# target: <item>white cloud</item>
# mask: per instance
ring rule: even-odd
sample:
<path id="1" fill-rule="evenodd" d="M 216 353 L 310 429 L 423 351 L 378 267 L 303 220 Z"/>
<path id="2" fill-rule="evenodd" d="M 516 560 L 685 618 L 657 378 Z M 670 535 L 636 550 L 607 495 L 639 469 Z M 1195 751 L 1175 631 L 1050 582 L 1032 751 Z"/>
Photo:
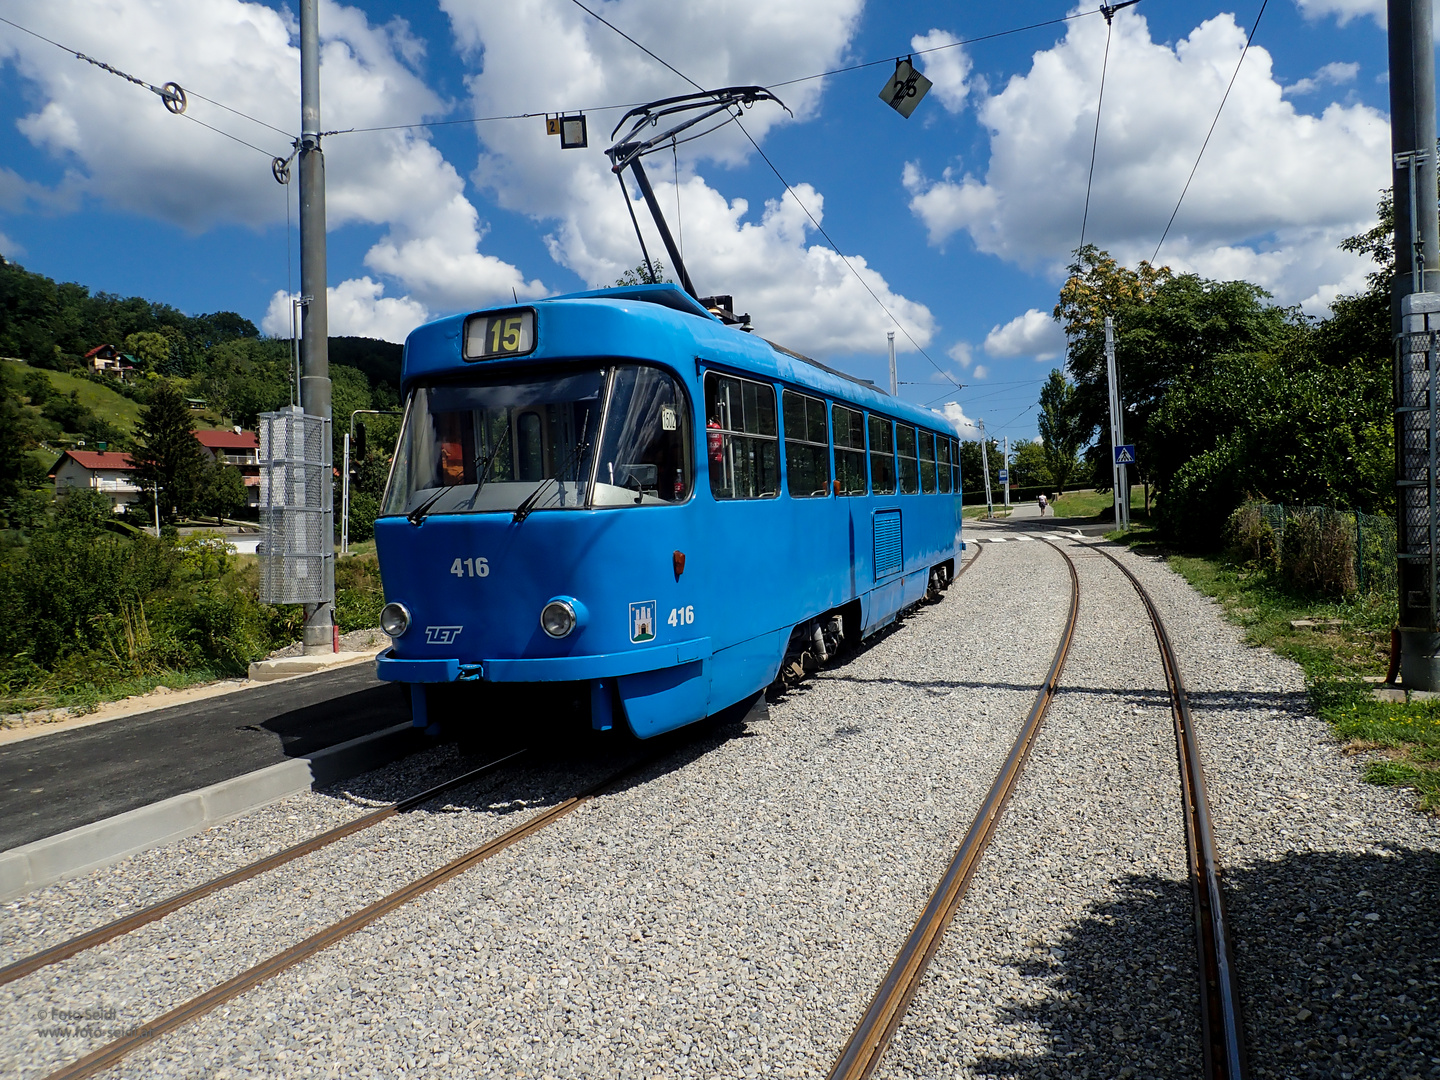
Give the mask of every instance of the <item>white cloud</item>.
<path id="1" fill-rule="evenodd" d="M 408 297 L 383 297 L 384 285 L 367 277 L 347 280 L 327 290 L 329 335 L 371 337 L 402 344 L 409 332 L 429 318 L 429 313 L 423 304 Z M 292 295 L 281 290 L 272 296 L 261 326 L 262 332 L 276 337 L 291 338 L 291 304 Z"/>
<path id="2" fill-rule="evenodd" d="M 1053 318 L 1032 307 L 1002 326 L 996 325 L 985 338 L 984 348 L 989 355 L 1002 358 L 1028 356 L 1038 361 L 1051 361 L 1063 353 L 1066 342 L 1063 331 Z"/>
<path id="3" fill-rule="evenodd" d="M 26 250 L 24 246 L 3 233 L 0 233 L 0 254 L 11 259 L 22 256 L 26 254 Z"/>
<path id="4" fill-rule="evenodd" d="M 1354 81 L 1358 76 L 1360 65 L 1355 62 L 1331 62 L 1318 69 L 1313 75 L 1299 80 L 1295 83 L 1283 88 L 1281 93 L 1288 97 L 1313 93 L 1328 85 L 1342 85 Z"/>
<path id="5" fill-rule="evenodd" d="M 118 209 L 172 222 L 195 232 L 230 223 L 261 228 L 285 221 L 287 192 L 275 183 L 263 155 L 164 110 L 159 99 L 35 40 L 0 26 L 0 61 L 12 60 L 35 94 L 36 109 L 18 123 L 24 135 L 68 166 L 66 187 Z M 72 0 L 24 0 L 11 8 L 17 21 L 155 83 L 175 80 L 192 91 L 187 116 L 227 130 L 271 154 L 289 154 L 288 137 L 220 110 L 194 95 L 202 94 L 287 131 L 298 127 L 298 43 L 290 13 L 239 0 L 198 0 L 180 5 L 117 0 L 98 5 Z M 545 292 L 545 286 L 479 249 L 485 230 L 458 173 L 424 136 L 409 130 L 331 136 L 326 140 L 328 225 L 333 229 L 353 222 L 387 229 L 365 259 L 368 266 L 401 282 L 417 307 L 451 309 Z M 321 0 L 323 124 L 328 129 L 396 124 L 441 114 L 448 108 L 413 69 L 425 51 L 400 18 L 378 27 L 359 9 Z M 0 202 L 17 192 L 34 201 L 36 185 L 0 176 Z M 378 325 L 391 326 L 394 309 L 378 309 L 369 316 Z M 369 286 L 347 283 L 353 303 L 363 303 Z"/>
<path id="6" fill-rule="evenodd" d="M 968 368 L 973 361 L 973 347 L 969 342 L 959 341 L 949 348 L 946 355 L 960 364 L 962 368 Z"/>
<path id="7" fill-rule="evenodd" d="M 962 46 L 958 44 L 959 38 L 945 30 L 932 29 L 927 35 L 914 35 L 911 42 L 912 49 L 918 53 L 924 50 L 937 49 L 941 51 L 930 52 L 919 59 L 924 75 L 934 83 L 931 93 L 935 95 L 948 112 L 957 113 L 963 109 L 970 90 L 967 81 L 972 69 L 972 62 Z"/>
<path id="8" fill-rule="evenodd" d="M 988 377 L 989 369 L 986 365 L 976 365 L 974 368 L 972 373 L 974 378 L 982 380 Z"/>
<path id="9" fill-rule="evenodd" d="M 729 199 L 699 173 L 702 163 L 737 164 L 754 152 L 742 133 L 731 126 L 681 149 L 679 184 L 675 184 L 668 159 L 650 169 L 655 192 L 681 242 L 693 281 L 701 294 L 730 293 L 740 310 L 752 314 L 758 333 L 817 356 L 880 350 L 893 325 L 840 258 L 817 240 L 805 211 L 778 184 L 757 215 L 745 199 Z M 494 114 L 534 108 L 534 86 L 543 86 L 558 108 L 568 103 L 613 100 L 639 101 L 688 92 L 688 85 L 565 0 L 536 0 L 517 6 L 478 0 L 441 0 L 463 50 L 479 70 L 468 82 L 477 114 Z M 838 63 L 855 28 L 861 0 L 725 0 L 701 6 L 654 0 L 611 0 L 604 15 L 703 85 L 764 84 L 799 70 L 821 69 Z M 494 192 L 499 204 L 553 226 L 545 239 L 552 257 L 594 286 L 609 284 L 641 260 L 631 221 L 603 152 L 610 126 L 592 114 L 588 150 L 562 152 L 538 120 L 486 126 L 474 180 Z M 861 255 L 849 254 L 855 269 L 921 345 L 928 345 L 936 323 L 929 309 L 897 294 Z M 781 94 L 800 120 L 817 112 L 824 86 L 818 81 L 785 88 Z M 762 103 L 745 112 L 745 126 L 758 142 L 776 124 L 791 122 L 779 107 Z M 823 220 L 824 195 L 795 175 L 795 194 L 817 220 Z M 653 258 L 664 252 L 643 202 L 632 203 Z M 913 351 L 907 336 L 897 333 L 897 351 Z"/>
<path id="10" fill-rule="evenodd" d="M 1245 263 L 1258 282 L 1287 304 L 1322 296 L 1364 269 L 1359 257 L 1333 250 L 1335 242 L 1371 224 L 1379 190 L 1389 183 L 1387 118 L 1368 106 L 1330 104 L 1318 115 L 1302 113 L 1283 97 L 1265 49 L 1252 46 L 1161 256 L 1172 267 L 1214 274 L 1220 266 Z M 979 249 L 1027 267 L 1060 273 L 1079 237 L 1105 32 L 1102 20 L 1075 20 L 1057 46 L 1035 53 L 1030 70 L 978 104 L 981 120 L 990 130 L 990 157 L 983 176 L 962 164 L 948 167 L 938 179 L 928 178 L 918 163 L 907 162 L 902 175 L 914 212 L 926 225 L 933 244 L 964 230 Z M 1128 263 L 1150 257 L 1178 197 L 1243 47 L 1246 34 L 1227 13 L 1206 21 L 1173 46 L 1152 41 L 1145 18 L 1131 11 L 1115 18 L 1087 238 Z"/>
<path id="11" fill-rule="evenodd" d="M 960 439 L 971 441 L 979 441 L 981 434 L 978 424 L 967 416 L 960 405 L 955 402 L 947 402 L 940 411 L 946 419 L 954 426 Z"/>
<path id="12" fill-rule="evenodd" d="M 1383 29 L 1386 25 L 1386 0 L 1296 0 L 1297 6 L 1306 18 L 1316 20 L 1331 15 L 1335 15 L 1338 25 L 1343 27 L 1356 18 L 1370 16 Z"/>

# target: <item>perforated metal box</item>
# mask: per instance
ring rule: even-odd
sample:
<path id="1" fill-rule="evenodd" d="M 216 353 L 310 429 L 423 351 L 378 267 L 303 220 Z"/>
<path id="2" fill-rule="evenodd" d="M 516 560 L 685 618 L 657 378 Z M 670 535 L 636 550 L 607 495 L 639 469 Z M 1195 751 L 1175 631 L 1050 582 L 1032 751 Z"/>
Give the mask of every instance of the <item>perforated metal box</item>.
<path id="1" fill-rule="evenodd" d="M 334 565 L 331 432 L 329 419 L 305 415 L 300 407 L 292 406 L 259 416 L 260 462 L 260 517 L 264 539 L 260 555 L 260 599 L 273 604 L 318 603 L 334 600 Z"/>

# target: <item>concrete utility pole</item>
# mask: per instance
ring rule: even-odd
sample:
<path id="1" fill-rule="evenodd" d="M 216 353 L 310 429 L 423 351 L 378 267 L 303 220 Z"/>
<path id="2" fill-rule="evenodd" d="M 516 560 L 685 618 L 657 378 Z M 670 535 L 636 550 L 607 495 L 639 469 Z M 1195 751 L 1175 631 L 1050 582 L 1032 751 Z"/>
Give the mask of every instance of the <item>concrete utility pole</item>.
<path id="1" fill-rule="evenodd" d="M 1388 0 L 1395 270 L 1392 288 L 1392 329 L 1396 335 L 1395 400 L 1398 583 L 1402 681 L 1408 689 L 1440 690 L 1440 624 L 1437 620 L 1437 428 L 1437 333 L 1440 328 L 1440 226 L 1437 220 L 1435 78 L 1431 0 Z"/>
<path id="2" fill-rule="evenodd" d="M 1106 316 L 1104 324 L 1105 338 L 1105 351 L 1109 397 L 1111 443 L 1112 447 L 1112 475 L 1114 518 L 1117 529 L 1129 529 L 1128 483 L 1125 465 L 1115 462 L 1115 448 L 1123 444 L 1123 413 L 1115 355 L 1113 318 Z"/>
<path id="3" fill-rule="evenodd" d="M 1003 489 L 1004 503 L 1007 513 L 1010 508 L 1010 478 L 1009 473 L 1010 465 L 1008 441 L 1008 436 L 1004 436 L 1003 464 L 1005 478 L 1002 484 Z"/>
<path id="4" fill-rule="evenodd" d="M 898 383 L 894 331 L 887 332 L 889 361 L 890 393 L 893 397 L 898 395 Z"/>
<path id="5" fill-rule="evenodd" d="M 324 159 L 320 144 L 321 120 L 320 114 L 318 0 L 299 0 L 301 58 L 301 143 L 298 156 L 301 283 L 301 357 L 300 402 L 305 414 L 331 420 L 331 382 L 328 371 L 328 333 L 325 184 Z M 318 603 L 306 603 L 303 648 L 306 654 L 333 651 L 333 593 Z M 322 540 L 333 559 L 333 534 L 328 531 Z"/>
<path id="6" fill-rule="evenodd" d="M 982 469 L 987 506 L 987 518 L 993 517 L 993 503 L 992 492 L 988 468 L 988 437 L 985 431 L 984 421 L 980 420 L 978 424 L 981 433 Z"/>

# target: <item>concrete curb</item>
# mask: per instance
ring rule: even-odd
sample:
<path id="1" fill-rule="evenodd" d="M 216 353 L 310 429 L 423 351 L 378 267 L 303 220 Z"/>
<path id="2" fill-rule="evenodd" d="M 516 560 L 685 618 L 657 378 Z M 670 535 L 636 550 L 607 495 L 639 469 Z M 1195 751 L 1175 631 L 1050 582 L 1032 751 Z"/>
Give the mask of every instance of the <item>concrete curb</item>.
<path id="1" fill-rule="evenodd" d="M 412 753 L 424 746 L 423 735 L 407 722 L 203 788 L 176 796 L 0 853 L 0 902 L 9 901 L 41 887 L 84 874 L 137 853 L 191 836 L 212 826 L 300 792 L 334 784 Z"/>

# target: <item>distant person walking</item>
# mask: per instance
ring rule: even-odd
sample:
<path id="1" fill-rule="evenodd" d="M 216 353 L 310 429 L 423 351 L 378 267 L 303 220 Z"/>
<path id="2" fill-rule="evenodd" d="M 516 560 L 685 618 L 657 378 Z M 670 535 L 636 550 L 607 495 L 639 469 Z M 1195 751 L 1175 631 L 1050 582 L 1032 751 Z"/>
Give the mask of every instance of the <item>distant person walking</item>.
<path id="1" fill-rule="evenodd" d="M 1048 502 L 1046 495 L 1042 493 L 1037 496 L 1037 501 L 1041 518 L 1044 517 Z"/>

